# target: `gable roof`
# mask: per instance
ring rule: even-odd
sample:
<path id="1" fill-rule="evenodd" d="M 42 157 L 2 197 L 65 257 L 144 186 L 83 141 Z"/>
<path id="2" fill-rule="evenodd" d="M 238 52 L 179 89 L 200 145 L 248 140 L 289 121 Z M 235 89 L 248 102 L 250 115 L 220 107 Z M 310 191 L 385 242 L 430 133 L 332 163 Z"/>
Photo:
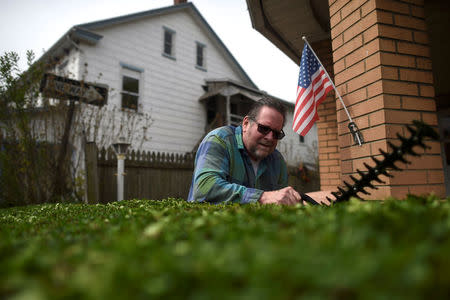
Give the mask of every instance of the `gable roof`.
<path id="1" fill-rule="evenodd" d="M 114 25 L 118 25 L 164 14 L 172 13 L 183 10 L 187 11 L 195 18 L 196 18 L 210 36 L 217 44 L 226 56 L 236 68 L 241 75 L 253 88 L 258 89 L 256 85 L 250 78 L 225 45 L 193 4 L 189 2 L 180 4 L 126 15 L 77 25 L 74 26 L 67 32 L 46 52 L 41 57 L 37 62 L 48 62 L 53 60 L 57 60 L 66 53 L 73 47 L 77 48 L 77 43 L 82 42 L 95 45 L 103 36 L 91 31 L 98 29 Z"/>

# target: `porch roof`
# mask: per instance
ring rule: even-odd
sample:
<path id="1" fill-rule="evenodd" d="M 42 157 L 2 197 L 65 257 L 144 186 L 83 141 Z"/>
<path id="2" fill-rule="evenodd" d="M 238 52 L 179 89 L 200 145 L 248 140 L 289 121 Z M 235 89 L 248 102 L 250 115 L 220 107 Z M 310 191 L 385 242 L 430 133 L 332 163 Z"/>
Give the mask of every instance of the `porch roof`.
<path id="1" fill-rule="evenodd" d="M 205 93 L 198 100 L 202 102 L 212 97 L 219 95 L 226 97 L 235 95 L 240 94 L 246 97 L 251 100 L 256 101 L 264 96 L 268 96 L 272 98 L 276 99 L 281 102 L 288 107 L 294 107 L 294 103 L 289 102 L 271 95 L 264 91 L 255 89 L 230 79 L 210 79 L 206 81 L 206 85 L 202 87 L 205 89 Z"/>
<path id="2" fill-rule="evenodd" d="M 306 36 L 309 42 L 314 42 L 324 40 L 330 38 L 330 21 L 328 0 L 246 0 L 253 28 L 257 30 L 289 57 L 297 64 L 299 64 L 304 43 L 301 36 Z"/>

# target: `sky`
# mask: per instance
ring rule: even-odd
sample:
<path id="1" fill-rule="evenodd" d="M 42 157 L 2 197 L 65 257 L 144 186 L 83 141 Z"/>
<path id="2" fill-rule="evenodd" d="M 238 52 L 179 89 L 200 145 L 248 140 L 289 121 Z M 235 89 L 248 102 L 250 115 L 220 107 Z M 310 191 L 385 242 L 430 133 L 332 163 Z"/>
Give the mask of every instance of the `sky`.
<path id="1" fill-rule="evenodd" d="M 78 0 L 74 1 L 54 0 L 0 0 L 0 55 L 10 51 L 17 52 L 21 59 L 21 69 L 26 69 L 26 50 L 33 50 L 37 59 L 74 25 L 111 18 L 132 13 L 173 5 L 173 0 Z M 247 7 L 246 0 L 189 0 L 193 3 L 259 89 L 289 102 L 294 102 L 297 86 L 299 66 L 295 63 L 252 27 Z"/>

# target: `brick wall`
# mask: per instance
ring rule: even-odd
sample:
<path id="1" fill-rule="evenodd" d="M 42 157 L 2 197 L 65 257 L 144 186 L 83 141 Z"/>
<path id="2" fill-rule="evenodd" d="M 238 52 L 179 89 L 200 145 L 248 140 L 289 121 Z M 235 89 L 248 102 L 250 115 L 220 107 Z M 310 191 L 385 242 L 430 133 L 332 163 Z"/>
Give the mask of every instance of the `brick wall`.
<path id="1" fill-rule="evenodd" d="M 401 1 L 387 0 L 329 0 L 330 10 L 331 40 L 334 68 L 334 77 L 336 86 L 348 108 L 350 114 L 361 131 L 366 142 L 362 147 L 355 146 L 347 127 L 348 123 L 347 117 L 339 101 L 336 102 L 337 116 L 337 132 L 339 144 L 341 179 L 349 181 L 349 175 L 356 174 L 356 169 L 365 170 L 363 162 L 374 165 L 370 157 L 379 155 L 379 149 L 389 151 L 388 141 L 399 144 L 396 133 L 408 136 L 405 124 L 411 124 L 413 119 L 421 120 L 433 126 L 437 126 L 437 121 L 429 43 L 424 16 L 423 0 L 405 0 Z M 392 173 L 394 178 L 382 178 L 386 183 L 379 186 L 379 191 L 370 190 L 373 198 L 382 198 L 389 195 L 402 198 L 408 193 L 419 194 L 433 192 L 441 196 L 445 195 L 444 180 L 439 142 L 427 142 L 430 147 L 421 158 L 407 157 L 412 161 L 411 165 L 398 164 L 405 171 Z M 328 147 L 324 138 L 319 137 L 319 142 Z M 321 163 L 320 167 L 325 173 L 327 166 Z M 319 131 L 322 136 L 326 133 Z"/>

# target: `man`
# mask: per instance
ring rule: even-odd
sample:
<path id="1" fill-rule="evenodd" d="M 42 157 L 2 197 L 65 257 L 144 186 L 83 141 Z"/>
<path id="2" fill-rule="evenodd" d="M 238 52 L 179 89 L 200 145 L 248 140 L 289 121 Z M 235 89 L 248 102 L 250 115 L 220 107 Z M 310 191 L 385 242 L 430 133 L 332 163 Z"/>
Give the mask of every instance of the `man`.
<path id="1" fill-rule="evenodd" d="M 288 177 L 286 164 L 281 154 L 276 149 L 278 141 L 284 137 L 283 127 L 285 123 L 286 109 L 279 101 L 265 96 L 254 104 L 248 114 L 242 121 L 242 125 L 237 127 L 227 126 L 215 129 L 206 136 L 200 145 L 196 157 L 193 178 L 188 198 L 188 202 L 233 203 L 285 204 L 290 205 L 302 202 L 302 196 L 288 185 Z M 326 196 L 332 197 L 329 192 L 314 192 L 307 195 L 319 202 L 323 202 Z"/>

